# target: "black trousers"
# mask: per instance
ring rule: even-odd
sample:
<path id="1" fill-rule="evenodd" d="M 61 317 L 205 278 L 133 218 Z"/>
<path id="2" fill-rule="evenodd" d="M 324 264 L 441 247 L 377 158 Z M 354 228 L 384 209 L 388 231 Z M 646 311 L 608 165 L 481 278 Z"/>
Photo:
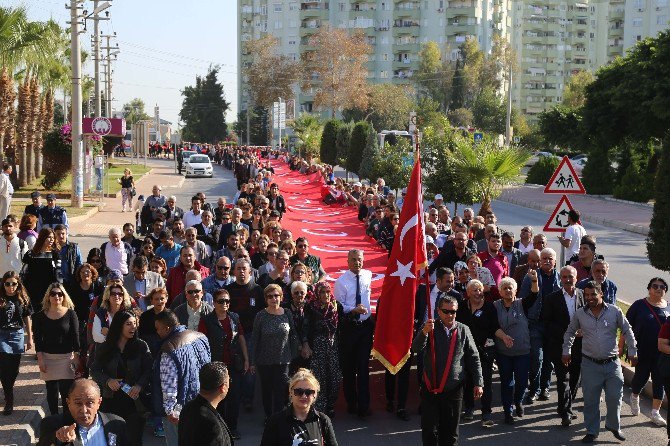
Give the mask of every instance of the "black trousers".
<path id="1" fill-rule="evenodd" d="M 21 354 L 0 353 L 0 383 L 4 391 L 5 399 L 13 401 L 13 388 L 19 372 Z"/>
<path id="2" fill-rule="evenodd" d="M 409 378 L 412 359 L 411 356 L 399 371 L 398 371 L 396 375 L 391 374 L 387 369 L 385 372 L 385 388 L 386 398 L 388 402 L 394 402 L 396 399 L 396 382 L 397 384 L 397 410 L 404 409 L 405 410 L 409 387 Z"/>
<path id="3" fill-rule="evenodd" d="M 484 383 L 483 394 L 481 400 L 481 407 L 482 415 L 491 414 L 492 398 L 492 385 L 493 363 L 495 356 L 495 351 L 494 347 L 481 349 L 479 352 Z M 465 382 L 465 388 L 464 405 L 467 410 L 474 410 L 475 403 L 474 398 L 474 383 L 471 376 L 467 375 Z"/>
<path id="4" fill-rule="evenodd" d="M 230 383 L 228 392 L 224 400 L 219 403 L 217 407 L 217 411 L 224 419 L 228 427 L 232 430 L 237 430 L 238 423 L 242 384 L 242 373 L 229 368 Z"/>
<path id="5" fill-rule="evenodd" d="M 432 394 L 426 390 L 423 385 L 420 393 L 421 399 L 421 418 L 422 440 L 423 446 L 453 446 L 458 444 L 459 432 L 459 425 L 463 399 L 463 386 L 459 385 L 457 388 L 446 391 L 439 394 Z"/>
<path id="6" fill-rule="evenodd" d="M 261 383 L 262 400 L 266 418 L 273 414 L 282 410 L 287 405 L 288 399 L 288 382 L 289 378 L 288 374 L 289 364 L 274 364 L 272 365 L 258 365 L 257 368 Z"/>
<path id="7" fill-rule="evenodd" d="M 568 367 L 564 366 L 562 360 L 562 351 L 558 350 L 549 350 L 545 348 L 545 354 L 548 360 L 553 364 L 556 377 L 558 402 L 558 413 L 560 416 L 573 414 L 572 407 L 572 402 L 576 394 L 580 376 L 581 368 L 581 349 L 575 350 L 573 345 L 573 353 L 571 355 L 571 361 Z"/>
<path id="8" fill-rule="evenodd" d="M 115 392 L 112 398 L 104 398 L 101 407 L 101 411 L 111 413 L 120 416 L 125 420 L 126 424 L 127 433 L 132 445 L 142 446 L 142 441 L 144 428 L 146 421 L 143 415 L 138 411 L 134 400 L 133 400 L 121 390 Z"/>
<path id="9" fill-rule="evenodd" d="M 74 380 L 66 379 L 62 380 L 54 380 L 46 381 L 47 399 L 49 409 L 51 415 L 58 414 L 59 402 L 59 393 L 60 395 L 64 414 L 69 412 L 66 402 L 67 393 Z"/>
<path id="10" fill-rule="evenodd" d="M 343 323 L 340 342 L 340 363 L 342 372 L 344 395 L 349 408 L 357 408 L 359 413 L 364 413 L 369 409 L 370 403 L 369 378 L 369 361 L 372 347 L 374 327 L 372 321 L 368 319 L 359 324 L 356 324 L 348 321 Z"/>

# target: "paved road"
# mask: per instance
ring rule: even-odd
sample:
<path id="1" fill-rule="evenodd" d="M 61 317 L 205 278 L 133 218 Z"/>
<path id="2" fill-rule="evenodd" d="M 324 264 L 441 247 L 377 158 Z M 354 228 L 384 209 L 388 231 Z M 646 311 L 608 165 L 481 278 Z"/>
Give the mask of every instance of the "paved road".
<path id="1" fill-rule="evenodd" d="M 537 446 L 539 441 L 549 445 L 562 445 L 577 441 L 584 435 L 581 413 L 573 428 L 565 429 L 557 426 L 559 420 L 555 416 L 555 392 L 551 401 L 537 404 L 528 409 L 527 415 L 513 428 L 500 424 L 490 429 L 482 429 L 477 422 L 463 424 L 461 432 L 463 444 L 492 445 Z M 364 423 L 344 413 L 344 408 L 340 406 L 334 423 L 340 444 L 401 445 L 420 444 L 419 418 L 417 414 L 418 400 L 414 377 L 408 407 L 412 416 L 410 422 L 402 422 L 384 411 L 383 373 L 374 373 L 372 380 L 374 415 Z M 645 256 L 644 237 L 635 234 L 587 224 L 586 229 L 598 236 L 600 250 L 612 264 L 611 277 L 619 285 L 622 300 L 631 301 L 642 296 L 649 278 L 659 273 L 649 266 Z M 204 191 L 211 203 L 221 194 L 230 200 L 235 191 L 235 184 L 230 173 L 218 168 L 214 179 L 187 179 L 182 188 L 163 192 L 175 193 L 180 207 L 186 207 L 195 191 Z M 628 408 L 624 405 L 622 421 L 630 442 L 639 446 L 664 444 L 666 437 L 665 430 L 653 426 L 646 416 L 630 417 Z M 543 225 L 547 216 L 540 212 L 501 202 L 495 202 L 494 207 L 501 226 L 518 234 L 522 225 L 530 224 L 537 228 Z M 241 415 L 240 430 L 244 438 L 236 444 L 245 445 L 259 445 L 262 429 L 261 401 L 256 401 L 254 412 Z M 100 237 L 75 237 L 74 240 L 81 244 L 83 250 L 99 245 L 104 239 Z M 502 415 L 499 406 L 499 388 L 496 383 L 494 390 L 494 414 L 497 424 L 501 422 Z M 147 428 L 145 444 L 151 446 L 163 445 L 164 441 L 153 437 Z M 618 443 L 608 432 L 601 433 L 601 443 L 612 444 Z M 551 246 L 558 248 L 558 242 L 551 236 Z M 649 405 L 644 401 L 643 413 L 649 413 Z M 582 404 L 580 399 L 576 406 L 581 409 Z M 372 363 L 374 368 L 378 368 L 378 364 Z"/>

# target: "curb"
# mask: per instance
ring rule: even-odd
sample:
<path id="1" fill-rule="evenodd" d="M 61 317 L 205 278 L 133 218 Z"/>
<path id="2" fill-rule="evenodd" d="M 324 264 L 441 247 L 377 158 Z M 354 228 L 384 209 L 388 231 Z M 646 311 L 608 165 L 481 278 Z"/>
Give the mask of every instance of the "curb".
<path id="1" fill-rule="evenodd" d="M 90 207 L 92 208 L 85 213 L 71 218 L 68 218 L 68 223 L 77 223 L 85 220 L 98 213 L 99 211 L 99 206 L 95 205 L 97 206 Z"/>
<path id="2" fill-rule="evenodd" d="M 649 229 L 641 226 L 625 223 L 619 221 L 590 216 L 582 216 L 583 220 L 596 224 L 612 228 L 624 230 L 646 236 L 648 235 Z M 503 196 L 502 195 L 495 200 L 497 200 L 516 205 L 521 207 L 533 209 L 544 212 L 550 213 L 554 210 L 552 206 L 546 206 Z"/>
<path id="3" fill-rule="evenodd" d="M 624 377 L 624 384 L 630 387 L 633 376 L 636 369 L 622 362 L 622 369 Z M 649 399 L 653 399 L 653 394 L 651 377 L 645 386 L 642 391 L 642 394 Z M 662 407 L 668 410 L 668 398 L 664 398 L 662 402 Z M 622 401 L 622 404 L 625 404 L 625 401 Z"/>

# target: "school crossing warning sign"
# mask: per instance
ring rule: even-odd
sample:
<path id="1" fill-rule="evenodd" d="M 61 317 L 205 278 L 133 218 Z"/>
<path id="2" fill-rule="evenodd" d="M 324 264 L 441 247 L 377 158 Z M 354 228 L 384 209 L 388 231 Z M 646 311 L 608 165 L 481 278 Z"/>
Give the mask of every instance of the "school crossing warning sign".
<path id="1" fill-rule="evenodd" d="M 545 187 L 544 193 L 571 194 L 585 194 L 586 192 L 570 160 L 567 156 L 564 156 L 551 178 Z"/>

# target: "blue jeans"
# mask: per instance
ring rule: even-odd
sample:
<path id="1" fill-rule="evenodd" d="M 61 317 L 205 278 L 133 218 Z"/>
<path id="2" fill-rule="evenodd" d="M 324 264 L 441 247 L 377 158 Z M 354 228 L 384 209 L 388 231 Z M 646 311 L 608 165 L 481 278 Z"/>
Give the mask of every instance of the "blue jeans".
<path id="1" fill-rule="evenodd" d="M 510 356 L 502 354 L 498 354 L 497 359 L 501 384 L 501 399 L 504 412 L 508 413 L 512 412 L 515 404 L 521 404 L 526 388 L 526 384 L 528 381 L 528 377 L 530 362 L 530 354 L 515 356 Z"/>
<path id="2" fill-rule="evenodd" d="M 540 326 L 533 326 L 539 322 L 531 321 L 529 325 L 530 329 L 531 352 L 530 353 L 530 368 L 529 375 L 528 394 L 532 396 L 537 394 L 542 390 L 550 388 L 551 375 L 553 368 L 550 360 L 544 361 L 543 356 L 544 329 Z"/>
<path id="3" fill-rule="evenodd" d="M 599 365 L 584 357 L 581 368 L 582 387 L 584 402 L 584 419 L 587 433 L 597 436 L 600 430 L 600 399 L 603 389 L 605 393 L 605 401 L 607 410 L 605 426 L 610 429 L 620 430 L 620 413 L 624 382 L 621 365 L 618 359 L 607 364 Z"/>
<path id="4" fill-rule="evenodd" d="M 165 436 L 166 446 L 178 446 L 178 426 L 172 423 L 167 417 L 163 417 L 163 424 Z"/>
<path id="5" fill-rule="evenodd" d="M 242 382 L 241 395 L 240 399 L 242 403 L 249 404 L 253 404 L 255 392 L 255 374 L 250 373 L 246 373 L 242 375 Z M 253 358 L 253 348 L 252 333 L 245 333 L 244 337 L 246 344 L 249 358 Z"/>

